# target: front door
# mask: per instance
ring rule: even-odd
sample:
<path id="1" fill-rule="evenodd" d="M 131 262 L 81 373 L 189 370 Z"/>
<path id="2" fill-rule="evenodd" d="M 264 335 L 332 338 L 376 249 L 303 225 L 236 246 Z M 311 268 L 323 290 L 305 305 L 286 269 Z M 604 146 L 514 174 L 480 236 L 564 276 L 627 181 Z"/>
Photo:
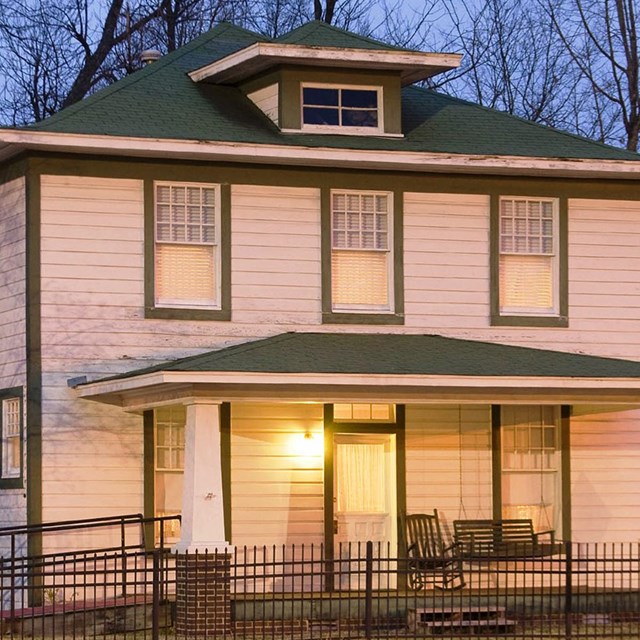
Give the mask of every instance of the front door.
<path id="1" fill-rule="evenodd" d="M 334 489 L 334 556 L 339 560 L 340 588 L 364 589 L 364 561 L 367 540 L 374 542 L 374 558 L 397 557 L 396 435 L 392 434 L 352 433 L 335 433 L 333 447 Z M 374 564 L 374 588 L 392 588 L 395 584 L 395 573 L 390 571 L 387 562 L 383 567 L 378 560 Z"/>

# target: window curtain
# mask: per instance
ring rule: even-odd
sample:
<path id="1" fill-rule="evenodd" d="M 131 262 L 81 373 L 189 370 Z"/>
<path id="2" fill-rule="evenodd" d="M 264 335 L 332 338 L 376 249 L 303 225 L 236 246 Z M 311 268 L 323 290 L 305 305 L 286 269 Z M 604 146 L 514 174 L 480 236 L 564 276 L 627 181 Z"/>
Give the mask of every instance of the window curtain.
<path id="1" fill-rule="evenodd" d="M 338 481 L 337 486 L 336 506 L 338 512 L 384 513 L 386 508 L 385 501 L 386 486 L 385 471 L 385 444 L 379 444 L 341 444 L 337 447 L 335 464 Z"/>

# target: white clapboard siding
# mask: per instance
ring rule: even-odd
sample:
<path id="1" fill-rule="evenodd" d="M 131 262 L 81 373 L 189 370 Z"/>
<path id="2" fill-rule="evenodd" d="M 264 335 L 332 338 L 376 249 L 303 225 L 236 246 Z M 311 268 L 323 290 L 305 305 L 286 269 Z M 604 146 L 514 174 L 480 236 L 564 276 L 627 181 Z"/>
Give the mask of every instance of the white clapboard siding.
<path id="1" fill-rule="evenodd" d="M 572 419 L 571 446 L 573 540 L 580 542 L 638 542 L 640 527 L 640 469 L 638 463 L 640 456 L 640 409 L 625 409 L 608 406 L 574 407 Z"/>
<path id="2" fill-rule="evenodd" d="M 279 120 L 279 90 L 279 85 L 276 83 L 247 94 L 247 96 L 259 108 L 278 126 Z"/>
<path id="3" fill-rule="evenodd" d="M 640 202 L 571 199 L 569 203 L 569 268 L 570 280 L 569 293 L 571 327 L 585 336 L 589 342 L 587 351 L 620 357 L 640 359 L 640 333 L 637 322 L 640 309 Z M 633 322 L 632 310 L 636 313 L 636 322 Z"/>
<path id="4" fill-rule="evenodd" d="M 310 543 L 323 542 L 323 461 L 322 450 L 323 408 L 321 404 L 233 404 L 231 418 L 231 449 L 232 523 L 233 541 L 235 545 Z M 310 433 L 319 440 L 317 454 L 312 456 L 301 455 L 305 433 Z"/>
<path id="5" fill-rule="evenodd" d="M 26 251 L 25 228 L 26 203 L 24 178 L 19 178 L 0 185 L 0 389 L 26 386 L 26 318 L 25 314 L 26 292 Z M 26 501 L 24 489 L 5 489 L 0 492 L 0 527 L 26 524 Z M 0 555 L 7 551 L 8 538 L 0 541 Z"/>
<path id="6" fill-rule="evenodd" d="M 25 312 L 26 290 L 25 192 L 25 178 L 20 178 L 0 185 L 0 263 L 0 337 L 0 389 L 25 385 L 26 365 L 25 361 L 26 353 Z"/>
<path id="7" fill-rule="evenodd" d="M 318 189 L 233 185 L 232 190 L 232 235 L 233 239 L 232 260 L 232 289 L 234 321 L 243 323 L 282 322 L 283 311 L 287 322 L 298 324 L 319 324 L 321 307 L 320 218 L 320 195 Z"/>
<path id="8" fill-rule="evenodd" d="M 406 457 L 407 513 L 431 513 L 435 507 L 440 513 L 444 522 L 449 524 L 456 518 L 491 517 L 491 458 L 490 411 L 488 406 L 462 405 L 408 405 L 406 411 Z"/>
<path id="9" fill-rule="evenodd" d="M 404 230 L 405 310 L 407 326 L 449 330 L 453 328 L 481 327 L 486 324 L 489 306 L 489 265 L 488 261 L 489 219 L 489 197 L 480 195 L 433 194 L 405 193 L 404 198 Z"/>
<path id="10" fill-rule="evenodd" d="M 43 461 L 43 520 L 48 521 L 142 511 L 143 502 L 142 469 L 143 435 L 141 417 L 123 413 L 120 409 L 74 399 L 73 391 L 67 388 L 66 380 L 75 375 L 107 374 L 116 362 L 116 370 L 126 370 L 127 357 L 142 356 L 143 348 L 128 355 L 129 345 L 140 347 L 145 331 L 140 325 L 144 305 L 143 236 L 144 238 L 142 181 L 43 175 L 41 183 L 42 259 Z"/>

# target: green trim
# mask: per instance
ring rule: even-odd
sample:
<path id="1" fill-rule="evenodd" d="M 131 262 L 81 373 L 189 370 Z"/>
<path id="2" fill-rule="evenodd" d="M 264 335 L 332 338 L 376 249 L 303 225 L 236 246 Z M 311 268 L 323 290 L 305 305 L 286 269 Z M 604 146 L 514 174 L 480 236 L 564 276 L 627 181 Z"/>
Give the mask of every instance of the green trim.
<path id="1" fill-rule="evenodd" d="M 572 540 L 572 505 L 571 482 L 571 419 L 572 407 L 567 405 L 560 406 L 560 435 L 561 457 L 561 488 L 562 510 L 562 525 L 561 538 L 564 540 Z"/>
<path id="2" fill-rule="evenodd" d="M 231 406 L 229 402 L 220 404 L 220 436 L 221 458 L 221 466 L 223 501 L 225 539 L 228 543 L 232 543 L 232 504 L 231 481 Z"/>
<path id="3" fill-rule="evenodd" d="M 26 176 L 28 171 L 28 161 L 24 153 L 23 153 L 4 164 L 0 164 L 0 186 L 19 178 Z"/>
<path id="4" fill-rule="evenodd" d="M 26 436 L 27 440 L 26 463 L 26 475 L 27 525 L 42 523 L 43 509 L 42 462 L 42 371 L 41 342 L 41 263 L 40 258 L 41 236 L 41 194 L 40 175 L 29 162 L 26 184 L 26 220 L 26 303 L 27 407 Z M 42 555 L 42 534 L 35 533 L 28 537 L 27 552 L 29 556 Z"/>
<path id="5" fill-rule="evenodd" d="M 502 466 L 501 443 L 501 405 L 491 405 L 491 437 L 492 459 L 492 518 L 497 519 L 502 519 Z"/>
<path id="6" fill-rule="evenodd" d="M 154 411 L 152 410 L 143 411 L 143 437 L 144 441 L 143 448 L 143 512 L 145 518 L 151 518 L 155 517 L 155 447 Z M 155 529 L 154 524 L 150 523 L 145 526 L 145 545 L 148 550 L 155 548 Z"/>
<path id="7" fill-rule="evenodd" d="M 513 315 L 501 313 L 499 300 L 500 274 L 499 264 L 500 254 L 499 250 L 500 242 L 500 212 L 499 208 L 500 196 L 506 192 L 492 193 L 490 197 L 490 254 L 489 258 L 490 276 L 490 309 L 492 326 L 541 327 L 556 327 L 565 328 L 569 326 L 568 309 L 568 201 L 567 196 L 547 195 L 543 197 L 556 197 L 558 201 L 558 252 L 558 285 L 559 307 L 557 316 Z M 526 195 L 532 197 L 540 197 L 539 193 L 535 195 L 531 193 L 518 193 L 514 195 Z"/>
<path id="8" fill-rule="evenodd" d="M 396 404 L 396 413 L 395 422 L 383 423 L 360 422 L 336 423 L 333 418 L 333 404 L 324 404 L 324 474 L 323 478 L 324 492 L 324 544 L 326 557 L 332 566 L 331 560 L 335 557 L 334 538 L 334 467 L 333 463 L 334 435 L 339 433 L 370 434 L 384 434 L 395 435 L 396 463 L 396 519 L 398 548 L 400 549 L 404 536 L 401 527 L 399 515 L 406 512 L 406 442 L 405 438 L 406 416 L 405 405 Z M 327 568 L 325 590 L 332 591 L 335 586 L 332 568 Z"/>
<path id="9" fill-rule="evenodd" d="M 373 311 L 369 312 L 333 311 L 331 296 L 332 288 L 332 277 L 331 273 L 332 257 L 331 216 L 331 188 L 323 187 L 320 194 L 321 221 L 322 299 L 322 324 L 377 325 L 404 325 L 404 278 L 403 241 L 403 192 L 396 190 L 392 190 L 393 207 L 393 245 L 392 249 L 393 271 L 393 312 L 385 313 Z"/>
<path id="10" fill-rule="evenodd" d="M 564 178 L 489 176 L 459 174 L 381 171 L 342 168 L 338 169 L 295 166 L 277 167 L 261 164 L 226 163 L 201 161 L 147 160 L 116 156 L 99 159 L 92 155 L 74 156 L 67 154 L 42 153 L 34 156 L 30 167 L 38 174 L 85 176 L 129 179 L 262 185 L 273 186 L 375 190 L 424 193 L 495 194 L 525 195 L 545 193 L 548 197 L 640 201 L 640 193 L 634 180 L 591 180 Z"/>
<path id="11" fill-rule="evenodd" d="M 209 310 L 194 308 L 171 308 L 155 306 L 155 236 L 154 232 L 155 214 L 155 197 L 154 180 L 147 178 L 144 181 L 144 215 L 145 223 L 144 236 L 145 246 L 144 253 L 145 279 L 144 283 L 145 317 L 156 319 L 173 319 L 201 321 L 210 320 L 227 321 L 231 319 L 231 188 L 229 184 L 220 184 L 220 227 L 221 274 L 216 274 L 221 280 L 220 294 L 221 309 Z M 183 180 L 171 179 L 176 183 L 184 181 L 213 183 L 211 181 L 193 180 Z"/>
<path id="12" fill-rule="evenodd" d="M 3 433 L 3 419 L 2 405 L 4 400 L 10 400 L 17 399 L 19 402 L 19 416 L 20 420 L 19 429 L 20 457 L 20 471 L 19 476 L 3 478 L 1 475 L 2 470 L 0 465 L 0 489 L 22 489 L 24 485 L 24 458 L 25 436 L 24 413 L 24 390 L 21 386 L 12 388 L 0 389 L 0 459 L 3 459 L 3 446 L 4 442 Z"/>

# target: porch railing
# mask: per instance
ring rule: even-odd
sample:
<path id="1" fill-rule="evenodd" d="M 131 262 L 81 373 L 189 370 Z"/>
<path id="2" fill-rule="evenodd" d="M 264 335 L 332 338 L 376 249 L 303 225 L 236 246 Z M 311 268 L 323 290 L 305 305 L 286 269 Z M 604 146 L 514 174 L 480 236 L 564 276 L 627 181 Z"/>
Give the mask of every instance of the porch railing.
<path id="1" fill-rule="evenodd" d="M 551 557 L 494 559 L 466 558 L 462 564 L 465 585 L 443 590 L 437 575 L 417 590 L 408 589 L 411 560 L 389 553 L 386 547 L 371 543 L 341 545 L 330 558 L 321 545 L 292 545 L 273 547 L 237 547 L 230 553 L 206 552 L 177 556 L 166 549 L 87 550 L 28 558 L 4 558 L 0 566 L 3 596 L 0 607 L 2 637 L 108 638 L 159 638 L 189 637 L 255 639 L 292 637 L 313 640 L 323 638 L 412 638 L 436 635 L 447 638 L 466 636 L 521 638 L 632 639 L 640 638 L 640 548 L 638 544 L 578 544 L 566 542 L 561 552 Z M 182 625 L 199 615 L 208 622 L 195 635 L 180 631 Z M 195 568 L 186 578 L 176 558 L 188 559 Z M 215 608 L 215 615 L 208 616 L 207 607 Z"/>

